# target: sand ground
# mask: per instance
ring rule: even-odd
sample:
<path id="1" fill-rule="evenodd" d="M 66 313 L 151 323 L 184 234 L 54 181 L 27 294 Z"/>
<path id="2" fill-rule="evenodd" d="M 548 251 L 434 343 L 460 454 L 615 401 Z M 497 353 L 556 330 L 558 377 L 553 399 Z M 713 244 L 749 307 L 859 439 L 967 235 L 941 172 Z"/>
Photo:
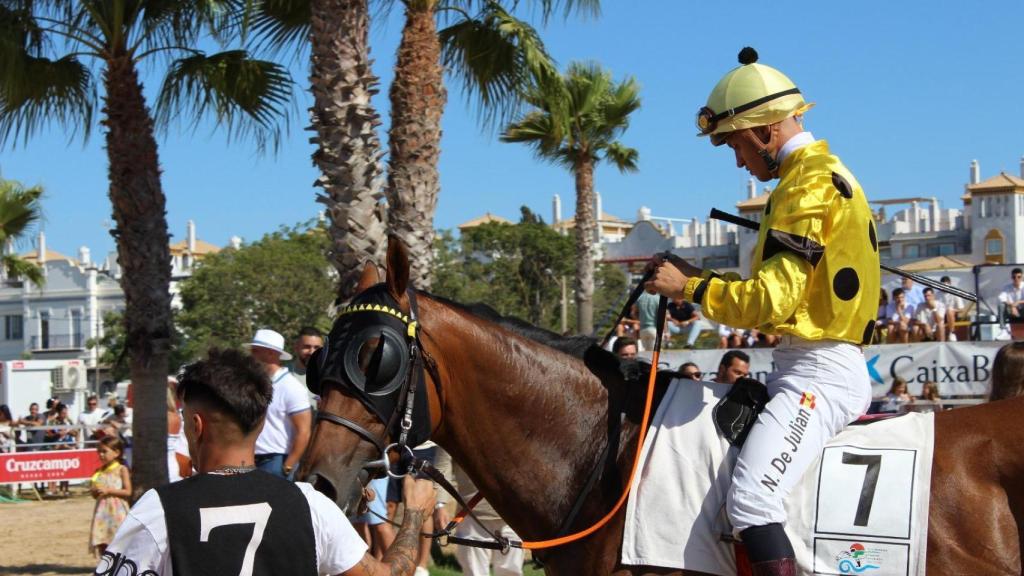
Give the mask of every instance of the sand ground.
<path id="1" fill-rule="evenodd" d="M 37 575 L 54 576 L 91 574 L 96 562 L 88 551 L 89 531 L 94 501 L 83 489 L 73 489 L 72 498 L 0 504 L 0 574 L 7 576 Z M 22 497 L 30 498 L 25 492 Z"/>

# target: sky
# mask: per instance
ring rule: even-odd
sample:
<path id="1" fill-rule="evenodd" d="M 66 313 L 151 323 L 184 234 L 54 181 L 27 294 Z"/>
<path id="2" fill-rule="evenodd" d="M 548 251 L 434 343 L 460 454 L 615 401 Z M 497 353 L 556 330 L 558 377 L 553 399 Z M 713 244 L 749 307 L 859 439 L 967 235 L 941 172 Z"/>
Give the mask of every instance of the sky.
<path id="1" fill-rule="evenodd" d="M 971 160 L 978 159 L 983 180 L 1004 171 L 1020 176 L 1024 142 L 1024 49 L 1019 40 L 1024 17 L 1024 3 L 1017 1 L 968 2 L 916 1 L 698 3 L 684 0 L 604 0 L 601 16 L 536 23 L 549 50 L 562 69 L 571 61 L 598 61 L 618 79 L 633 75 L 640 84 L 642 105 L 619 140 L 639 150 L 639 173 L 623 175 L 610 166 L 599 166 L 594 179 L 606 212 L 633 221 L 641 205 L 662 217 L 705 219 L 712 206 L 730 211 L 744 196 L 748 174 L 736 168 L 732 153 L 695 136 L 694 116 L 720 77 L 737 65 L 736 56 L 742 46 L 754 46 L 761 62 L 784 71 L 816 106 L 805 116 L 805 128 L 827 141 L 860 182 L 870 200 L 934 195 L 944 208 L 960 208 Z M 312 99 L 300 84 L 287 135 L 277 155 L 259 155 L 251 142 L 230 142 L 206 123 L 193 132 L 172 128 L 158 140 L 172 242 L 183 239 L 188 219 L 195 221 L 199 238 L 223 247 L 236 234 L 247 241 L 316 216 L 314 179 L 306 111 Z M 516 221 L 523 204 L 550 220 L 553 194 L 561 195 L 564 218 L 573 214 L 573 178 L 564 168 L 538 161 L 524 145 L 499 143 L 496 130 L 482 127 L 456 82 L 449 82 L 440 167 L 442 187 L 434 227 L 447 229 L 488 212 Z M 95 260 L 114 250 L 102 129 L 96 125 L 89 141 L 71 140 L 56 127 L 40 132 L 26 144 L 0 149 L 0 175 L 43 188 L 47 248 L 75 256 L 80 246 L 89 246 Z M 374 72 L 381 77 L 381 91 L 374 101 L 384 121 L 380 138 L 386 143 L 387 92 L 402 24 L 401 9 L 375 16 L 371 37 Z M 289 60 L 293 78 L 304 85 L 308 76 L 306 59 Z M 162 78 L 147 68 L 142 78 L 149 96 Z"/>

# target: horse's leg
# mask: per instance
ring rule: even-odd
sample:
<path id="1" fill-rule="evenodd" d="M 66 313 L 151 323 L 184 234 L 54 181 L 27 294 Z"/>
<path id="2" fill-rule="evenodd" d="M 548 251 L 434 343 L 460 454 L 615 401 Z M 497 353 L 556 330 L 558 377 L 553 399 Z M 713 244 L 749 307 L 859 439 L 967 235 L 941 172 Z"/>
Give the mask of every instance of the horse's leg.
<path id="1" fill-rule="evenodd" d="M 1022 571 L 1019 527 L 1011 507 L 1016 496 L 1006 486 L 1005 470 L 999 465 L 1007 459 L 1006 450 L 1020 450 L 1019 442 L 1007 443 L 1001 435 L 1008 430 L 999 430 L 998 426 L 1020 426 L 1011 419 L 992 418 L 995 424 L 974 420 L 972 410 L 956 410 L 937 414 L 935 424 L 935 450 L 932 473 L 927 554 L 927 574 L 987 576 L 1020 575 Z"/>

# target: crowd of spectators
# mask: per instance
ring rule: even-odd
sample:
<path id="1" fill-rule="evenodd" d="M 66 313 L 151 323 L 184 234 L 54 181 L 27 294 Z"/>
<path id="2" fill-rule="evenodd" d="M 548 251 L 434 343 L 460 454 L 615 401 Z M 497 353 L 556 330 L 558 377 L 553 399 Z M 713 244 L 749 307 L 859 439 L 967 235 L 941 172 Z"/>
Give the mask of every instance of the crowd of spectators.
<path id="1" fill-rule="evenodd" d="M 752 329 L 744 330 L 713 323 L 702 316 L 699 305 L 694 305 L 682 299 L 673 299 L 668 302 L 663 338 L 663 347 L 668 348 L 694 349 L 698 347 L 698 339 L 706 332 L 714 336 L 706 336 L 703 347 L 710 348 L 717 346 L 718 349 L 776 347 L 779 342 L 778 337 Z M 656 335 L 656 320 L 659 297 L 644 292 L 633 306 L 628 316 L 619 322 L 615 330 L 615 337 L 631 339 L 638 351 L 650 351 L 654 346 Z M 707 344 L 714 341 L 714 345 Z"/>

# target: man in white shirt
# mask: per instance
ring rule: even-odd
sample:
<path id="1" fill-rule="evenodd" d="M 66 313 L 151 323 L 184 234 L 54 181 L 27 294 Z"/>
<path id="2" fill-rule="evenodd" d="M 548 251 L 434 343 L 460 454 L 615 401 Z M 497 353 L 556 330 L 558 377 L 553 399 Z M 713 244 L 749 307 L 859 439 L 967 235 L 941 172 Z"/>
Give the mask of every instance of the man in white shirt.
<path id="1" fill-rule="evenodd" d="M 892 300 L 888 306 L 887 314 L 888 322 L 888 343 L 894 343 L 898 342 L 905 343 L 909 342 L 909 338 L 913 328 L 914 307 L 907 303 L 906 294 L 902 288 L 895 288 L 892 293 Z"/>
<path id="2" fill-rule="evenodd" d="M 967 320 L 967 308 L 963 298 L 944 292 L 936 296 L 944 306 L 946 311 L 946 316 L 945 320 L 947 337 L 948 341 L 957 341 L 957 337 L 955 333 L 956 321 Z M 945 285 L 952 286 L 952 282 L 951 277 L 947 275 L 942 277 L 940 281 Z"/>
<path id="3" fill-rule="evenodd" d="M 304 482 L 292 483 L 256 469 L 254 447 L 272 397 L 272 385 L 260 364 L 237 350 L 210 350 L 207 359 L 184 368 L 177 393 L 184 404 L 185 433 L 192 459 L 199 473 L 187 479 L 147 491 L 132 508 L 100 559 L 94 575 L 197 576 L 211 574 L 262 574 L 370 576 L 413 573 L 421 523 L 435 505 L 433 483 L 405 477 L 405 514 L 400 532 L 381 560 L 374 559 L 336 504 Z"/>
<path id="4" fill-rule="evenodd" d="M 98 397 L 95 395 L 90 395 L 86 401 L 86 409 L 79 414 L 76 423 L 84 427 L 84 433 L 80 439 L 81 443 L 91 438 L 97 426 L 102 420 L 103 416 L 103 412 L 98 409 Z"/>
<path id="5" fill-rule="evenodd" d="M 309 360 L 314 352 L 323 347 L 323 335 L 317 328 L 308 326 L 301 329 L 298 336 L 293 345 L 293 351 L 295 355 L 293 364 L 291 370 L 293 376 L 304 386 L 306 377 L 307 365 Z"/>
<path id="6" fill-rule="evenodd" d="M 914 330 L 919 341 L 945 341 L 946 337 L 945 326 L 946 311 L 944 305 L 936 299 L 932 288 L 927 287 L 923 289 L 924 302 L 915 309 L 914 318 Z"/>
<path id="7" fill-rule="evenodd" d="M 999 300 L 1002 306 L 1007 320 L 1012 323 L 1017 323 L 1024 322 L 1024 280 L 1021 279 L 1024 274 L 1021 268 L 1014 268 L 1011 272 L 1011 283 L 1005 286 L 999 296 Z"/>
<path id="8" fill-rule="evenodd" d="M 901 285 L 905 295 L 907 304 L 915 309 L 917 309 L 924 301 L 924 296 L 922 287 L 916 284 L 909 277 L 903 277 Z"/>
<path id="9" fill-rule="evenodd" d="M 284 337 L 279 333 L 269 329 L 259 329 L 251 342 L 245 346 L 251 350 L 252 356 L 263 366 L 273 385 L 273 398 L 267 410 L 266 421 L 255 445 L 256 463 L 260 469 L 290 479 L 310 439 L 312 424 L 311 406 L 307 390 L 281 363 L 293 357 L 284 350 Z"/>

